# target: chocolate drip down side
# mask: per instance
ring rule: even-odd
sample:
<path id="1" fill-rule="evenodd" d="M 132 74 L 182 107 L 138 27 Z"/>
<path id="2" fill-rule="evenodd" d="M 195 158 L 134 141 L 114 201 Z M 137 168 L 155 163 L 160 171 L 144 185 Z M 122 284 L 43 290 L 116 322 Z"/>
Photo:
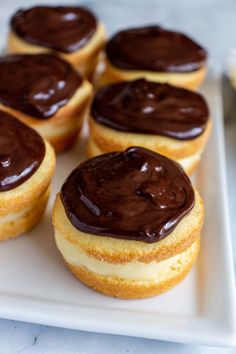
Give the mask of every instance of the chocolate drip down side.
<path id="1" fill-rule="evenodd" d="M 55 7 L 51 6 L 36 6 L 31 8 L 18 10 L 13 16 L 11 20 L 11 27 L 16 34 L 27 42 L 54 50 L 66 53 L 71 53 L 84 47 L 95 33 L 97 26 L 97 21 L 94 15 L 88 10 L 82 7 L 62 6 Z"/>
<path id="2" fill-rule="evenodd" d="M 45 145 L 43 140 L 37 132 L 19 121 L 12 116 L 0 110 L 0 192 L 4 192 L 12 189 L 20 185 L 35 173 L 41 164 L 45 154 Z"/>
<path id="3" fill-rule="evenodd" d="M 169 235 L 188 212 L 192 209 L 195 200 L 194 193 L 190 180 L 178 164 L 161 155 L 139 147 L 132 147 L 123 152 L 105 154 L 86 161 L 73 171 L 64 184 L 61 191 L 61 199 L 68 217 L 73 226 L 83 232 L 94 235 L 141 241 L 150 243 L 160 241 Z"/>
<path id="4" fill-rule="evenodd" d="M 47 119 L 55 115 L 61 107 L 65 106 L 70 99 L 82 83 L 82 77 L 74 70 L 70 64 L 55 56 L 44 54 L 38 55 L 13 55 L 5 56 L 0 58 L 0 103 L 34 117 L 41 119 Z"/>
<path id="5" fill-rule="evenodd" d="M 144 134 L 152 134 L 165 136 L 180 140 L 186 140 L 193 139 L 202 134 L 205 129 L 208 119 L 209 114 L 208 107 L 204 99 L 200 94 L 184 89 L 172 86 L 168 84 L 162 84 L 148 81 L 144 79 L 139 79 L 134 81 L 117 83 L 103 87 L 97 93 L 94 99 L 91 110 L 91 114 L 94 120 L 101 124 L 120 131 Z"/>
<path id="6" fill-rule="evenodd" d="M 164 29 L 158 26 L 150 26 L 124 30 L 119 32 L 111 38 L 106 47 L 106 53 L 110 62 L 116 67 L 127 70 L 145 70 L 149 71 L 178 73 L 191 72 L 198 70 L 203 67 L 206 61 L 207 55 L 206 51 L 197 43 L 183 33 L 167 30 Z"/>

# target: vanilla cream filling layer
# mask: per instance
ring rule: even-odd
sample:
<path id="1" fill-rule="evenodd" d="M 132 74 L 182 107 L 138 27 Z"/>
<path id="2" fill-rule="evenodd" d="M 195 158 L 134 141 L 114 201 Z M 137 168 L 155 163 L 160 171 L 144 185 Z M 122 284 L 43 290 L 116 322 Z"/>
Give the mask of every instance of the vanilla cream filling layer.
<path id="1" fill-rule="evenodd" d="M 30 207 L 25 208 L 19 212 L 15 213 L 10 213 L 6 215 L 2 216 L 0 216 L 0 226 L 1 226 L 8 223 L 13 223 L 18 220 L 28 216 L 32 212 L 39 206 L 41 207 L 41 203 L 46 196 L 49 195 L 50 190 L 50 186 L 49 186 L 43 195 L 39 198 L 35 204 L 28 206 Z"/>
<path id="2" fill-rule="evenodd" d="M 3 216 L 0 217 L 0 225 L 2 225 L 8 223 L 14 222 L 19 219 L 20 219 L 27 215 L 29 211 L 31 211 L 32 208 L 26 208 L 20 212 L 16 213 L 14 213 Z"/>
<path id="3" fill-rule="evenodd" d="M 87 255 L 79 248 L 68 241 L 55 229 L 55 237 L 56 245 L 66 261 L 67 262 L 75 266 L 81 266 L 86 268 L 90 271 L 103 276 L 109 276 L 136 281 L 147 281 L 156 280 L 160 281 L 165 279 L 175 272 L 179 271 L 192 260 L 191 256 L 195 251 L 198 241 L 196 241 L 184 252 L 160 262 L 153 261 L 149 263 L 145 263 L 137 261 L 132 261 L 125 264 L 114 264 L 99 260 L 98 260 Z"/>
<path id="4" fill-rule="evenodd" d="M 187 171 L 193 167 L 201 158 L 201 156 L 202 152 L 201 151 L 182 159 L 177 159 L 176 161 L 183 167 L 185 171 Z M 102 152 L 90 136 L 89 143 L 89 151 L 92 156 L 95 156 L 100 155 L 105 153 L 103 152 Z"/>

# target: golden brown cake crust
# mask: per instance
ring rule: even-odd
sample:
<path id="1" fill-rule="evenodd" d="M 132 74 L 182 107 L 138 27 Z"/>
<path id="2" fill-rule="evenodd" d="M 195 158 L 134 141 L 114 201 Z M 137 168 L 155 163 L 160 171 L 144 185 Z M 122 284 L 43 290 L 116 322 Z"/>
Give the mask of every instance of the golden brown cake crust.
<path id="1" fill-rule="evenodd" d="M 91 137 L 88 140 L 87 144 L 86 153 L 89 158 L 91 158 L 102 154 L 105 153 L 101 151 L 95 144 Z M 185 172 L 188 176 L 192 176 L 193 174 L 197 169 L 201 160 L 201 154 L 199 154 L 199 158 L 195 159 L 192 160 L 194 161 L 189 162 L 187 167 L 184 167 Z M 181 162 L 177 160 L 179 163 Z"/>
<path id="2" fill-rule="evenodd" d="M 138 281 L 132 281 L 118 278 L 110 276 L 106 276 L 100 275 L 90 271 L 84 267 L 77 266 L 67 263 L 67 265 L 73 274 L 82 282 L 86 285 L 106 295 L 126 299 L 136 299 L 149 297 L 157 295 L 162 293 L 170 289 L 180 282 L 184 279 L 191 269 L 194 262 L 198 254 L 200 246 L 200 236 L 196 241 L 196 246 L 187 263 L 175 271 L 174 269 L 172 274 L 163 281 L 148 281 L 144 282 Z"/>
<path id="3" fill-rule="evenodd" d="M 130 240 L 123 240 L 109 237 L 97 236 L 84 233 L 78 230 L 72 225 L 67 216 L 59 194 L 56 199 L 53 210 L 53 223 L 56 230 L 69 242 L 83 251 L 87 255 L 99 260 L 103 260 L 110 263 L 119 264 L 124 264 L 133 260 L 139 261 L 144 263 L 148 263 L 152 261 L 158 262 L 173 256 L 186 250 L 197 238 L 200 235 L 204 217 L 204 209 L 202 200 L 197 191 L 195 191 L 195 203 L 194 207 L 180 222 L 172 232 L 171 234 L 161 241 L 154 243 L 148 243 Z"/>
<path id="4" fill-rule="evenodd" d="M 41 198 L 38 199 L 37 202 L 32 205 L 26 213 L 19 217 L 15 220 L 13 221 L 0 224 L 0 241 L 6 240 L 10 238 L 13 238 L 28 231 L 38 223 L 42 216 L 46 207 L 50 193 L 50 188 L 48 188 Z"/>
<path id="5" fill-rule="evenodd" d="M 209 137 L 212 126 L 211 120 L 209 119 L 205 130 L 202 135 L 194 139 L 184 141 L 162 136 L 122 132 L 102 125 L 94 121 L 94 119 L 90 117 L 89 124 L 91 137 L 93 141 L 102 152 L 104 153 L 116 151 L 122 151 L 131 146 L 141 146 L 164 155 L 172 159 L 182 159 L 190 156 L 200 151 L 202 151 Z"/>
<path id="6" fill-rule="evenodd" d="M 139 78 L 145 78 L 151 81 L 158 82 L 165 82 L 177 86 L 192 90 L 196 90 L 202 83 L 206 75 L 207 70 L 206 66 L 203 67 L 196 71 L 188 73 L 166 73 L 146 71 L 127 70 L 123 70 L 112 65 L 106 57 L 105 60 L 105 71 L 100 75 L 96 78 L 96 88 L 112 83 L 120 81 L 128 81 Z"/>

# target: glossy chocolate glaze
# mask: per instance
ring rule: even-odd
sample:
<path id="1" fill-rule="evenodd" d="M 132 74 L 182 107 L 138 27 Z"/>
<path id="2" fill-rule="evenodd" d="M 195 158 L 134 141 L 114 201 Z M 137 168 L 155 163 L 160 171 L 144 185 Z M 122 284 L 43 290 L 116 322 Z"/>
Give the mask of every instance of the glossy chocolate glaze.
<path id="1" fill-rule="evenodd" d="M 202 47 L 187 36 L 182 33 L 166 30 L 158 26 L 148 26 L 150 27 L 145 27 L 123 30 L 111 38 L 106 47 L 106 53 L 111 63 L 117 67 L 128 70 L 144 70 L 162 72 L 174 72 L 179 73 L 196 71 L 201 68 L 205 63 L 207 55 L 205 50 Z"/>
<path id="2" fill-rule="evenodd" d="M 20 9 L 14 14 L 11 20 L 11 27 L 16 34 L 21 38 L 30 43 L 52 49 L 61 52 L 70 53 L 80 49 L 86 45 L 95 32 L 97 27 L 97 21 L 94 15 L 88 10 L 82 7 L 62 6 L 58 7 L 48 6 L 37 6 L 27 9 Z"/>
<path id="3" fill-rule="evenodd" d="M 190 181 L 180 166 L 176 163 L 163 156 L 140 147 L 131 147 L 123 152 L 116 152 L 102 155 L 86 161 L 73 171 L 64 184 L 61 191 L 61 199 L 70 222 L 79 230 L 90 234 L 141 241 L 150 243 L 159 241 L 169 235 L 181 220 L 192 208 L 194 204 L 194 192 Z"/>
<path id="4" fill-rule="evenodd" d="M 0 110 L 0 192 L 8 191 L 20 185 L 33 175 L 40 165 L 45 155 L 45 146 L 44 142 L 38 133 L 29 127 L 19 121 L 11 115 Z"/>
<path id="5" fill-rule="evenodd" d="M 203 97 L 195 92 L 165 84 L 151 82 L 144 79 L 140 79 L 130 82 L 122 82 L 106 86 L 100 89 L 97 93 L 92 104 L 91 113 L 92 117 L 99 123 L 114 129 L 127 132 L 161 135 L 181 140 L 186 140 L 195 138 L 203 133 L 208 119 L 209 113 L 207 105 Z"/>
<path id="6" fill-rule="evenodd" d="M 13 108 L 31 116 L 41 119 L 45 119 L 49 118 L 57 113 L 59 109 L 65 105 L 73 95 L 82 82 L 81 76 L 74 70 L 70 64 L 55 56 L 46 54 L 41 54 L 37 55 L 14 55 L 4 56 L 0 58 L 0 103 Z"/>

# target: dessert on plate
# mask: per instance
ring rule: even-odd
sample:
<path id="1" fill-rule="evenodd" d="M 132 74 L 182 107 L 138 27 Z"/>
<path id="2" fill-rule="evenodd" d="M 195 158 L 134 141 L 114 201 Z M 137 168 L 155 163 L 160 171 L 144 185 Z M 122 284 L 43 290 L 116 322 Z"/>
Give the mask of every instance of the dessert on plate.
<path id="1" fill-rule="evenodd" d="M 99 54 L 105 43 L 105 30 L 103 24 L 97 20 L 93 13 L 89 10 L 83 7 L 71 6 L 35 6 L 30 8 L 18 10 L 12 17 L 10 23 L 10 30 L 8 40 L 8 49 L 10 53 L 26 53 L 35 54 L 49 52 L 53 52 L 69 62 L 73 65 L 85 76 L 90 78 L 95 70 L 98 60 Z"/>
<path id="2" fill-rule="evenodd" d="M 48 54 L 38 54 L 36 55 L 9 55 L 0 57 L 0 109 L 8 112 L 12 114 L 20 120 L 33 128 L 51 143 L 57 152 L 70 148 L 75 142 L 81 127 L 89 105 L 92 94 L 92 86 L 88 81 L 80 76 L 69 63 L 56 56 Z"/>
<path id="3" fill-rule="evenodd" d="M 114 82 L 125 80 L 133 80 L 142 77 L 155 82 L 166 82 L 178 86 L 190 89 L 197 89 L 204 79 L 206 72 L 206 65 L 207 53 L 201 46 L 185 34 L 178 32 L 165 29 L 159 26 L 149 26 L 122 30 L 113 36 L 108 42 L 105 48 L 105 71 L 97 80 L 97 87 Z"/>
<path id="4" fill-rule="evenodd" d="M 50 144 L 40 136 L 37 132 L 4 111 L 0 111 L 0 240 L 4 240 L 11 238 L 28 231 L 39 221 L 42 216 L 46 206 L 50 192 L 50 185 L 55 166 L 55 156 L 54 151 Z"/>
<path id="5" fill-rule="evenodd" d="M 87 160 L 80 165 L 69 175 L 56 199 L 53 212 L 53 220 L 56 244 L 69 268 L 76 277 L 90 287 L 104 294 L 121 298 L 143 298 L 156 295 L 171 288 L 182 280 L 190 270 L 197 256 L 200 245 L 200 236 L 204 215 L 203 203 L 198 192 L 194 190 L 189 179 L 179 164 L 159 154 L 140 147 L 130 147 L 125 151 L 106 154 Z"/>
<path id="6" fill-rule="evenodd" d="M 145 79 L 138 79 L 133 81 L 126 81 L 112 84 L 102 87 L 96 94 L 92 104 L 89 123 L 90 127 L 90 135 L 88 145 L 88 155 L 92 157 L 97 155 L 114 151 L 120 151 L 124 150 L 130 146 L 141 146 L 157 152 L 177 161 L 181 164 L 187 174 L 191 175 L 197 167 L 200 160 L 211 130 L 211 121 L 209 117 L 209 112 L 207 104 L 203 96 L 195 92 L 167 84 L 152 82 Z"/>

